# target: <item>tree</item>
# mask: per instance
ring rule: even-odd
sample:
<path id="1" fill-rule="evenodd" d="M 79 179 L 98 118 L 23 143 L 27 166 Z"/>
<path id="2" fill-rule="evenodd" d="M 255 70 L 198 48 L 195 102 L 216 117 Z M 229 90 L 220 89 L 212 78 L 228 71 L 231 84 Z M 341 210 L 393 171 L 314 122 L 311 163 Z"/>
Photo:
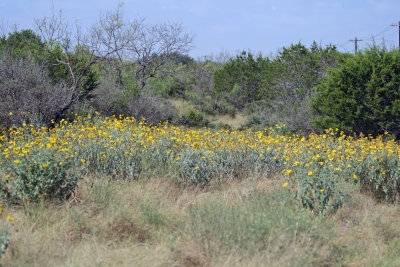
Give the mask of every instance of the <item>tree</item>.
<path id="1" fill-rule="evenodd" d="M 45 45 L 42 41 L 40 37 L 31 30 L 27 29 L 28 30 L 15 31 L 12 33 L 4 36 L 0 38 L 0 54 L 8 53 L 16 58 L 24 58 L 31 57 L 36 58 L 34 59 L 43 63 L 45 51 Z"/>
<path id="2" fill-rule="evenodd" d="M 40 122 L 49 124 L 58 112 L 60 107 L 64 106 L 68 99 L 66 93 L 68 89 L 63 82 L 54 86 L 48 76 L 46 68 L 31 57 L 23 58 L 17 58 L 9 54 L 0 55 L 0 124 L 8 127 L 26 122 L 31 122 L 33 117 Z"/>
<path id="3" fill-rule="evenodd" d="M 319 128 L 338 128 L 342 130 L 351 130 L 358 133 L 377 135 L 386 131 L 400 137 L 400 50 L 389 51 L 384 47 L 379 47 L 375 45 L 370 48 L 353 56 L 349 57 L 337 68 L 331 70 L 326 78 L 317 88 L 318 92 L 313 102 L 313 109 L 319 116 L 314 122 L 315 126 Z"/>
<path id="4" fill-rule="evenodd" d="M 222 68 L 215 71 L 214 76 L 214 89 L 217 97 L 228 97 L 229 101 L 235 105 L 238 109 L 243 109 L 246 103 L 252 102 L 266 97 L 266 81 L 269 81 L 270 66 L 270 62 L 268 58 L 263 58 L 260 54 L 255 58 L 252 54 L 244 51 L 234 59 L 230 59 Z"/>
<path id="5" fill-rule="evenodd" d="M 301 103 L 304 99 L 313 96 L 314 88 L 322 78 L 326 76 L 328 69 L 336 66 L 341 61 L 341 55 L 334 46 L 330 46 L 324 49 L 315 42 L 314 42 L 310 49 L 300 43 L 285 47 L 279 53 L 274 62 L 275 78 L 276 82 L 275 86 L 278 92 L 279 98 L 282 103 L 286 105 L 290 103 Z"/>
<path id="6" fill-rule="evenodd" d="M 136 77 L 139 81 L 141 90 L 144 88 L 148 79 L 155 76 L 169 60 L 171 56 L 180 53 L 187 53 L 192 42 L 192 37 L 188 34 L 184 32 L 182 24 L 174 23 L 164 23 L 157 25 L 145 25 L 143 24 L 137 27 L 139 37 L 136 42 L 132 42 L 128 48 L 128 50 L 138 64 L 138 68 L 136 72 Z"/>
<path id="7" fill-rule="evenodd" d="M 94 65 L 110 57 L 117 51 L 121 49 L 120 44 L 114 43 L 107 43 L 108 47 L 101 46 L 101 41 L 99 40 L 102 36 L 83 34 L 79 26 L 77 24 L 74 30 L 70 26 L 63 17 L 61 11 L 58 15 L 54 14 L 51 16 L 36 20 L 36 25 L 42 39 L 46 44 L 46 51 L 49 56 L 48 60 L 54 68 L 50 72 L 51 76 L 63 77 L 68 87 L 66 92 L 68 101 L 57 111 L 55 120 L 61 118 L 72 105 L 85 96 L 97 85 L 93 78 L 95 74 L 91 72 Z"/>
<path id="8" fill-rule="evenodd" d="M 67 65 L 59 64 L 56 59 L 65 58 L 66 57 L 60 45 L 55 45 L 51 48 L 48 47 L 48 44 L 42 41 L 40 36 L 35 33 L 32 30 L 28 29 L 27 30 L 15 31 L 0 38 L 0 54 L 7 54 L 16 60 L 21 58 L 26 59 L 31 58 L 41 65 L 45 66 L 53 85 L 63 82 L 67 84 L 71 84 L 69 71 Z M 83 98 L 87 97 L 88 93 L 96 87 L 97 83 L 96 73 L 90 68 L 86 74 L 82 78 L 82 80 L 79 84 L 79 90 L 83 91 L 82 99 Z M 77 68 L 78 65 L 82 63 L 75 53 L 70 55 L 73 68 Z M 87 50 L 86 53 L 90 53 Z"/>
<path id="9" fill-rule="evenodd" d="M 334 46 L 323 48 L 315 42 L 308 48 L 300 43 L 284 47 L 279 51 L 276 57 L 269 60 L 268 67 L 262 76 L 262 90 L 259 98 L 255 98 L 255 102 L 246 104 L 246 111 L 249 116 L 249 126 L 263 129 L 266 126 L 274 125 L 278 123 L 285 123 L 290 130 L 308 132 L 314 130 L 312 126 L 312 112 L 310 106 L 310 100 L 314 94 L 315 88 L 319 81 L 325 77 L 329 68 L 333 68 L 341 62 L 343 55 L 338 52 Z M 230 75 L 233 77 L 241 77 L 237 75 Z M 239 73 L 246 73 L 242 71 Z"/>
<path id="10" fill-rule="evenodd" d="M 167 62 L 171 55 L 175 56 L 188 50 L 192 41 L 192 37 L 185 33 L 181 24 L 169 23 L 154 25 L 146 25 L 142 19 L 131 21 L 124 21 L 121 10 L 122 6 L 120 4 L 116 9 L 101 16 L 97 24 L 93 25 L 88 31 L 84 31 L 77 25 L 71 25 L 63 17 L 61 12 L 35 21 L 38 35 L 30 30 L 20 31 L 0 38 L 0 54 L 4 56 L 3 62 L 29 62 L 29 66 L 38 68 L 36 77 L 32 86 L 28 86 L 23 78 L 10 75 L 4 70 L 2 84 L 7 85 L 11 82 L 13 90 L 20 92 L 32 87 L 38 92 L 40 91 L 39 81 L 43 82 L 43 93 L 53 96 L 49 89 L 53 85 L 55 92 L 63 92 L 59 100 L 49 113 L 55 121 L 61 119 L 72 106 L 79 101 L 87 99 L 98 84 L 97 79 L 97 72 L 100 65 L 113 68 L 118 79 L 118 86 L 123 88 L 127 80 L 141 91 L 145 86 L 148 79 L 155 76 Z M 14 93 L 4 88 L 4 96 L 9 97 Z M 17 64 L 15 68 L 21 73 L 22 66 Z M 20 98 L 15 98 L 13 104 L 18 99 L 22 101 L 22 94 Z M 42 103 L 41 100 L 33 103 Z M 15 111 L 19 109 L 15 105 Z"/>
<path id="11" fill-rule="evenodd" d="M 49 125 L 52 119 L 56 119 L 59 112 L 67 102 L 65 97 L 69 97 L 69 93 L 66 89 L 70 84 L 70 79 L 68 68 L 64 65 L 59 64 L 52 55 L 56 55 L 60 58 L 66 57 L 60 46 L 55 45 L 51 50 L 51 54 L 48 53 L 49 48 L 47 43 L 43 42 L 40 36 L 35 33 L 31 30 L 22 30 L 13 32 L 0 38 L 1 76 L 0 86 L 2 99 L 0 106 L 0 110 L 4 112 L 1 120 L 4 125 L 18 124 L 29 120 L 33 115 L 28 116 L 28 112 L 32 114 L 45 123 Z M 78 86 L 80 91 L 82 91 L 81 98 L 87 98 L 89 93 L 97 84 L 97 77 L 93 71 L 89 70 L 82 78 Z M 73 54 L 70 55 L 73 69 L 80 65 L 79 59 Z M 13 113 L 13 117 L 3 115 Z M 62 95 L 57 96 L 61 91 Z"/>
<path id="12" fill-rule="evenodd" d="M 99 22 L 96 26 L 92 28 L 92 39 L 97 46 L 97 51 L 101 51 L 101 48 L 109 49 L 112 47 L 119 47 L 113 52 L 114 57 L 109 57 L 106 62 L 108 63 L 107 70 L 114 70 L 118 83 L 121 87 L 125 87 L 127 80 L 134 80 L 137 84 L 139 92 L 143 91 L 149 78 L 155 77 L 163 68 L 169 60 L 176 60 L 178 55 L 185 54 L 190 50 L 193 39 L 191 35 L 185 32 L 182 24 L 170 22 L 166 23 L 152 25 L 146 24 L 144 19 L 139 18 L 132 21 L 126 21 L 123 16 L 120 5 L 114 12 L 109 12 L 100 18 Z"/>

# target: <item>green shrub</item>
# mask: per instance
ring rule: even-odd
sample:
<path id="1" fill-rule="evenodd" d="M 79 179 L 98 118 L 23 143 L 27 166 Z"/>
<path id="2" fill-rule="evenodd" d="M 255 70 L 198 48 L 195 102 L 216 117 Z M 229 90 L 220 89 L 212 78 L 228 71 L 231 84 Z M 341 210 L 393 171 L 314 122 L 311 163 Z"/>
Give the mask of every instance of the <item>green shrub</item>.
<path id="1" fill-rule="evenodd" d="M 180 160 L 176 162 L 179 169 L 180 177 L 180 181 L 186 183 L 205 186 L 214 178 L 214 174 L 212 170 L 212 163 L 209 158 L 207 154 L 201 151 L 187 150 L 179 153 Z"/>
<path id="2" fill-rule="evenodd" d="M 359 133 L 377 135 L 387 131 L 400 138 L 400 50 L 389 51 L 384 47 L 379 47 L 375 45 L 374 46 L 347 59 L 336 69 L 332 69 L 325 80 L 317 87 L 318 92 L 313 102 L 313 109 L 320 117 L 314 121 L 315 126 L 322 129 L 333 128 L 338 128 L 342 130 L 349 130 Z"/>
<path id="3" fill-rule="evenodd" d="M 210 115 L 214 115 L 215 114 L 215 110 L 213 106 L 210 102 L 208 102 L 201 105 L 201 111 L 205 113 Z"/>
<path id="4" fill-rule="evenodd" d="M 185 91 L 185 96 L 183 97 L 192 103 L 196 105 L 202 103 L 201 96 L 195 91 Z"/>
<path id="5" fill-rule="evenodd" d="M 345 200 L 349 195 L 352 186 L 342 180 L 335 174 L 322 168 L 321 167 L 317 174 L 311 171 L 307 172 L 303 169 L 301 169 L 292 177 L 292 181 L 295 181 L 296 188 L 293 192 L 294 198 L 298 200 L 301 207 L 312 211 L 316 215 L 320 215 L 324 216 L 328 214 L 334 214 L 340 208 L 341 208 Z"/>
<path id="6" fill-rule="evenodd" d="M 205 119 L 204 115 L 200 112 L 196 110 L 189 110 L 186 115 L 183 115 L 181 119 L 181 123 L 187 126 L 192 127 L 198 127 L 207 126 L 209 122 Z"/>
<path id="7" fill-rule="evenodd" d="M 267 58 L 263 58 L 261 54 L 256 57 L 244 51 L 234 59 L 230 59 L 221 69 L 217 69 L 214 73 L 214 93 L 218 98 L 225 97 L 234 106 L 239 109 L 243 109 L 246 103 L 252 102 L 260 99 L 265 96 L 268 88 L 266 86 L 271 67 L 271 61 Z"/>
<path id="8" fill-rule="evenodd" d="M 357 183 L 359 183 L 363 191 L 372 192 L 378 199 L 393 202 L 398 200 L 400 189 L 400 163 L 397 155 L 392 156 L 384 155 L 386 154 L 378 151 L 377 156 L 371 155 L 359 163 L 354 171 L 353 177 L 357 177 Z"/>
<path id="9" fill-rule="evenodd" d="M 22 200 L 23 202 L 32 201 L 36 201 L 41 198 L 52 199 L 56 198 L 62 200 L 70 197 L 77 185 L 78 178 L 74 172 L 70 171 L 71 163 L 61 161 L 61 159 L 54 158 L 54 155 L 50 152 L 32 155 L 30 158 L 25 157 L 14 161 L 15 164 L 11 164 L 5 168 L 8 174 L 5 180 L 2 181 L 4 187 L 9 189 L 10 195 L 13 200 Z"/>

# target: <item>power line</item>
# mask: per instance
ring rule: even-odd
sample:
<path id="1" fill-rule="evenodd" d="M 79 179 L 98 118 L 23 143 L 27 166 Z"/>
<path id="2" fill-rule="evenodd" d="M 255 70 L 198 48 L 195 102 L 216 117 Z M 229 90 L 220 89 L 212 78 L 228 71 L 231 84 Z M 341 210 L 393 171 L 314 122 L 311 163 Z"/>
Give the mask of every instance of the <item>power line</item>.
<path id="1" fill-rule="evenodd" d="M 338 45 L 336 46 L 342 46 L 351 44 L 348 42 L 350 41 L 347 41 Z"/>
<path id="2" fill-rule="evenodd" d="M 372 35 L 369 37 L 364 37 L 363 39 L 366 41 L 373 41 L 378 37 L 381 35 L 382 35 L 394 29 L 392 28 L 390 24 L 389 26 L 388 26 L 383 30 L 377 34 L 373 35 Z M 386 34 L 385 36 L 387 36 Z"/>
<path id="3" fill-rule="evenodd" d="M 374 38 L 375 38 L 382 34 L 387 32 L 391 30 L 392 30 L 392 28 L 391 25 L 388 26 L 383 30 L 377 34 L 371 37 Z"/>
<path id="4" fill-rule="evenodd" d="M 386 39 L 388 37 L 393 37 L 394 32 L 392 32 L 392 33 L 384 35 L 383 37 L 382 35 L 382 39 Z"/>
<path id="5" fill-rule="evenodd" d="M 356 38 L 353 40 L 350 40 L 337 45 L 335 46 L 340 47 L 346 51 L 347 51 L 346 45 L 347 46 L 352 43 L 353 41 L 355 45 L 355 49 L 357 52 L 359 48 L 358 43 L 358 42 L 363 41 L 367 41 L 367 42 L 371 41 L 375 41 L 376 38 L 382 35 L 383 35 L 382 38 L 384 39 L 389 36 L 393 36 L 393 32 L 392 32 L 388 34 L 384 34 L 386 33 L 394 29 L 393 28 L 392 26 L 399 26 L 399 29 L 400 27 L 400 23 L 399 21 L 399 25 L 389 25 L 376 34 L 369 37 L 361 37 L 362 39 L 363 40 L 359 39 Z M 399 37 L 399 47 L 400 45 L 400 35 Z M 400 29 L 399 30 L 399 36 L 400 34 Z M 357 43 L 356 45 L 356 40 L 354 40 L 357 39 Z"/>

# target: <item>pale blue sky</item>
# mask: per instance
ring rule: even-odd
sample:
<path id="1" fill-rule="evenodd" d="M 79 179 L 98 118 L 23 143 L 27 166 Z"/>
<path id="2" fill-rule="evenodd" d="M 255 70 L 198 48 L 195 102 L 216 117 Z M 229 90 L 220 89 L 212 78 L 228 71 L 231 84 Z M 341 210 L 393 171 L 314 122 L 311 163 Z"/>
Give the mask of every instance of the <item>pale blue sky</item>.
<path id="1" fill-rule="evenodd" d="M 354 52 L 354 44 L 347 40 L 357 37 L 366 41 L 360 43 L 361 49 L 371 42 L 371 37 L 377 34 L 376 41 L 381 42 L 385 38 L 387 46 L 391 48 L 398 45 L 398 28 L 388 26 L 393 23 L 397 24 L 400 19 L 400 0 L 394 0 L 246 0 L 241 1 L 235 0 L 125 0 L 124 13 L 127 18 L 142 17 L 153 23 L 168 21 L 182 22 L 187 30 L 195 35 L 194 46 L 190 54 L 195 57 L 218 53 L 224 51 L 234 55 L 241 50 L 249 50 L 253 52 L 261 52 L 266 55 L 273 54 L 280 48 L 300 41 L 308 45 L 314 40 L 324 45 L 331 43 L 337 45 L 340 50 Z M 95 22 L 100 12 L 104 12 L 116 7 L 119 0 L 0 0 L 0 22 L 11 24 L 17 24 L 22 28 L 32 28 L 34 18 L 39 18 L 51 13 L 52 2 L 56 10 L 62 9 L 66 17 L 76 20 L 87 26 Z"/>

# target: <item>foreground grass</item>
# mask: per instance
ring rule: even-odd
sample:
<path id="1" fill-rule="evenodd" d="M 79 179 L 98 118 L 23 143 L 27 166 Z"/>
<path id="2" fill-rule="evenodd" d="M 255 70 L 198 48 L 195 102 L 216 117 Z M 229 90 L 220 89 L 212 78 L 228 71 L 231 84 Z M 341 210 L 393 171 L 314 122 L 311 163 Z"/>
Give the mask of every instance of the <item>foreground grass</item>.
<path id="1" fill-rule="evenodd" d="M 391 266 L 396 264 L 400 250 L 400 214 L 398 206 L 377 202 L 367 194 L 355 193 L 335 215 L 325 217 L 315 216 L 308 210 L 300 210 L 282 185 L 282 176 L 226 182 L 216 182 L 205 188 L 181 186 L 160 177 L 144 179 L 138 181 L 88 177 L 82 179 L 74 197 L 65 203 L 47 202 L 4 208 L 4 214 L 10 214 L 15 218 L 12 222 L 12 241 L 1 261 L 6 266 L 218 266 L 305 266 L 309 265 L 328 266 L 363 266 L 367 265 Z"/>

